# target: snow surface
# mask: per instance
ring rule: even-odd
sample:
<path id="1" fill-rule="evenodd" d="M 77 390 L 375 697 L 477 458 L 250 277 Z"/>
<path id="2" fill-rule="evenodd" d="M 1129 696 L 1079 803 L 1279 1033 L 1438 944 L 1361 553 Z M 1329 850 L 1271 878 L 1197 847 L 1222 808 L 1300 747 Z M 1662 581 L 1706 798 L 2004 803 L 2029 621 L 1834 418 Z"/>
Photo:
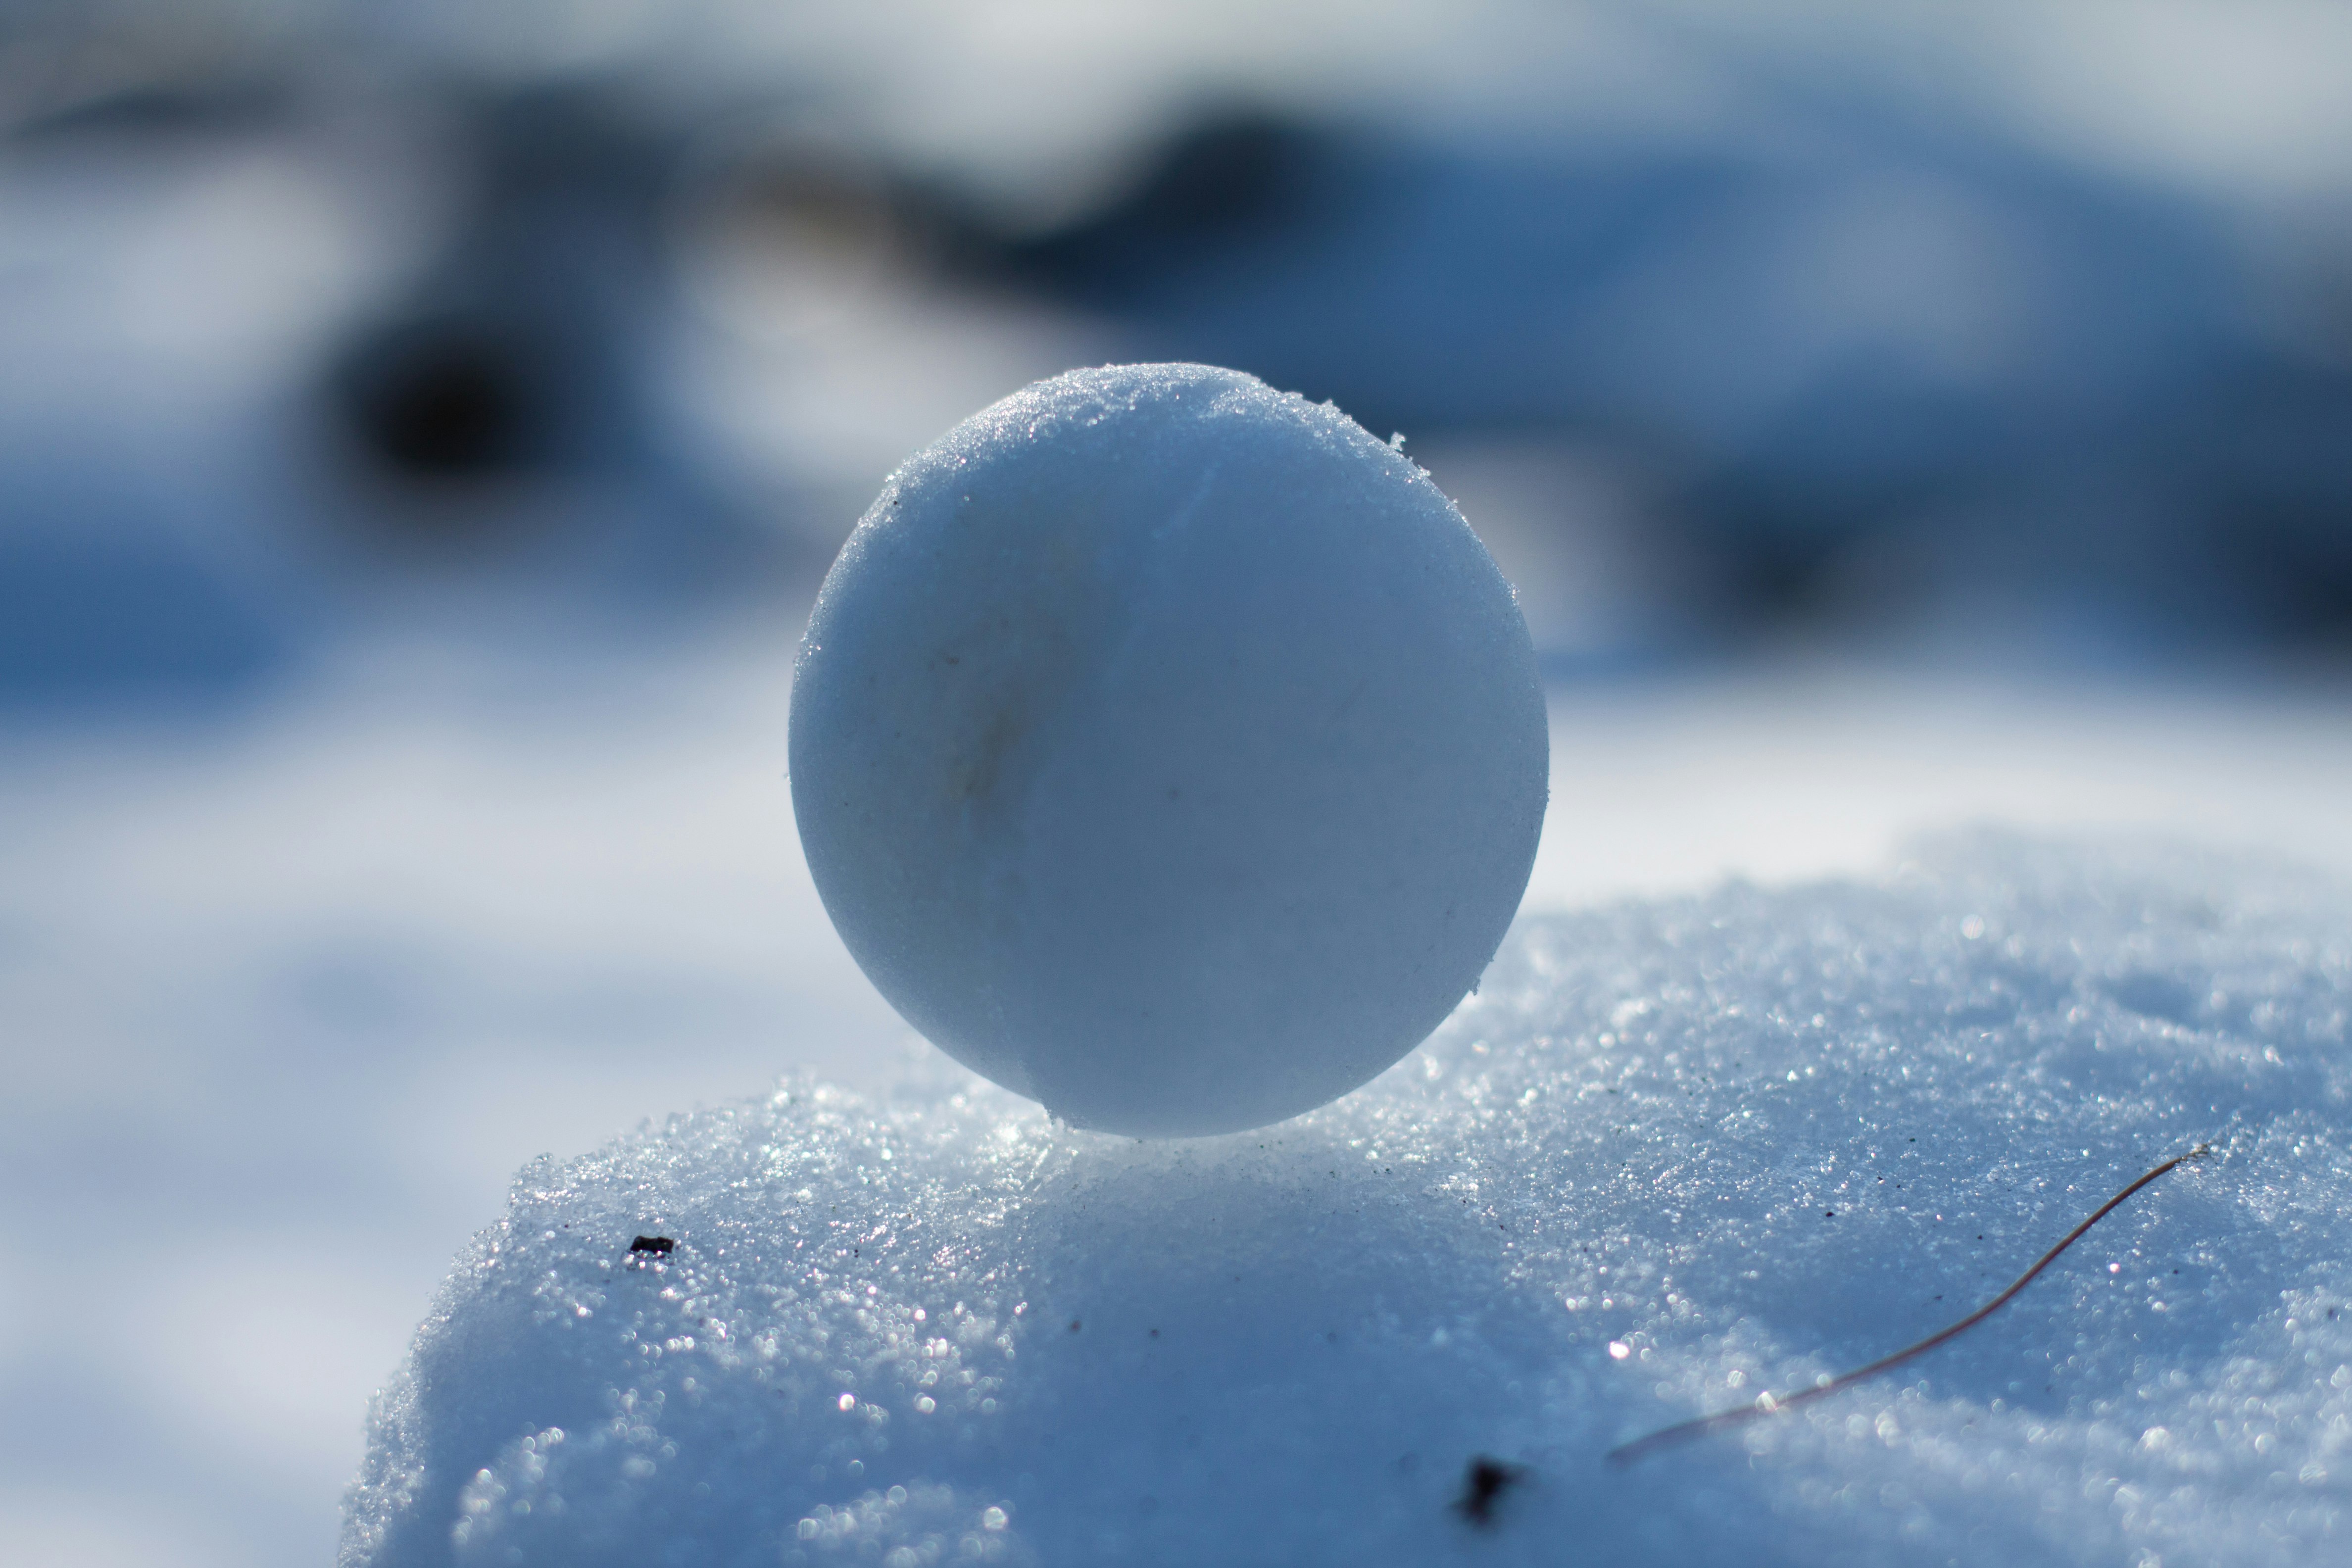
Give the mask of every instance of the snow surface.
<path id="1" fill-rule="evenodd" d="M 2248 859 L 1975 836 L 1944 842 L 1881 883 L 1836 882 L 1523 917 L 1479 993 L 1422 1049 L 1360 1092 L 1273 1130 L 1185 1143 L 1080 1133 L 946 1068 L 869 1102 L 807 1080 L 520 1174 L 508 1215 L 467 1252 L 375 1414 L 370 1458 L 349 1500 L 343 1563 L 994 1562 L 1890 1561 L 2308 1563 L 2343 1552 L 2352 1440 L 2352 1225 L 2346 1217 L 2352 899 L 2337 884 Z M 1660 1425 L 1859 1363 L 1944 1324 L 1988 1296 L 2126 1180 L 2202 1138 L 2220 1152 L 2135 1197 L 1998 1318 L 1903 1373 L 1787 1416 L 1612 1470 L 1605 1449 Z M 1477 1453 L 1527 1467 L 1482 1530 L 1451 1507 Z M 667 1256 L 630 1253 L 636 1235 L 673 1237 Z"/>
<path id="2" fill-rule="evenodd" d="M 1536 656 L 1510 586 L 1461 515 L 1412 461 L 1336 409 L 1211 365 L 1145 364 L 1076 370 L 1036 384 L 975 414 L 894 471 L 824 581 L 799 653 L 791 712 L 793 806 L 809 868 L 844 942 L 898 1012 L 949 1055 L 1081 1127 L 1150 1136 L 1226 1132 L 1281 1121 L 1360 1086 L 1419 1044 L 1478 980 L 1518 908 L 1544 822 L 1549 746 Z"/>

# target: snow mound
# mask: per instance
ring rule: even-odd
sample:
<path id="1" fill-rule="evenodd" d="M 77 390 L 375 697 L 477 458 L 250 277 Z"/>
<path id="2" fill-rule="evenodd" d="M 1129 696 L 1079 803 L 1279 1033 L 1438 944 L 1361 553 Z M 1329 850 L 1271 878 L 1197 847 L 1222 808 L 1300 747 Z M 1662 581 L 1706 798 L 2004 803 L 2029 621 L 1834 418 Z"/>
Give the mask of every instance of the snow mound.
<path id="1" fill-rule="evenodd" d="M 521 1173 L 506 1219 L 476 1240 L 373 1415 L 371 1454 L 348 1501 L 345 1564 L 609 1564 L 1612 1562 L 2311 1563 L 2352 1541 L 2351 897 L 2293 872 L 2158 850 L 2079 850 L 1983 837 L 1945 842 L 1881 885 L 1831 884 L 1522 920 L 1477 994 L 1420 1050 L 1355 1095 L 1275 1129 L 1156 1144 L 1072 1131 L 976 1079 L 916 1085 L 873 1105 L 806 1083 Z M 1605 1451 L 1663 1424 L 1856 1365 L 1942 1326 L 1988 1297 L 2126 1181 L 2201 1138 L 2218 1150 L 2128 1202 L 1987 1324 L 1883 1381 L 1616 1469 Z M 1517 1466 L 1481 1521 L 1456 1505 L 1479 1455 Z"/>

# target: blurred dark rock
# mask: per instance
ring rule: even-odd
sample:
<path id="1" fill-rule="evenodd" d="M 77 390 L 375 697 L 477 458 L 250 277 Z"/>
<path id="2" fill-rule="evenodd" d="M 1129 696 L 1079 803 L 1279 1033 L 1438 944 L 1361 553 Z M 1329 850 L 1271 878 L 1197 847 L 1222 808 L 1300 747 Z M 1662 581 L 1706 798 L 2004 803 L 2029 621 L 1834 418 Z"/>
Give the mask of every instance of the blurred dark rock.
<path id="1" fill-rule="evenodd" d="M 386 327 L 345 362 L 340 389 L 353 423 L 379 464 L 406 479 L 427 483 L 450 483 L 507 475 L 530 468 L 547 456 L 552 432 L 546 427 L 559 395 L 544 374 L 554 352 L 489 320 L 446 317 Z"/>
<path id="2" fill-rule="evenodd" d="M 542 469 L 619 468 L 642 456 L 653 412 L 645 405 L 644 338 L 662 291 L 657 211 L 674 157 L 675 132 L 639 118 L 612 91 L 570 85 L 488 96 L 458 103 L 461 214 L 441 255 L 412 289 L 353 329 L 329 384 L 362 450 L 394 479 L 422 486 L 462 485 Z"/>
<path id="3" fill-rule="evenodd" d="M 1181 133 L 1129 188 L 1057 233 L 1006 239 L 980 261 L 983 274 L 1122 321 L 1139 356 L 1231 363 L 1421 440 L 1507 431 L 1620 451 L 1664 479 L 1644 531 L 1695 572 L 1691 591 L 1748 626 L 1892 625 L 1926 609 L 1997 635 L 2016 601 L 2084 607 L 2086 635 L 2130 656 L 2226 644 L 2297 644 L 2352 629 L 2352 374 L 2258 324 L 2270 282 L 2246 261 L 2230 214 L 2040 156 L 1972 129 L 1834 104 L 1797 104 L 1780 132 L 1748 145 L 1583 137 L 1545 142 L 1453 140 L 1254 113 L 1216 117 Z"/>

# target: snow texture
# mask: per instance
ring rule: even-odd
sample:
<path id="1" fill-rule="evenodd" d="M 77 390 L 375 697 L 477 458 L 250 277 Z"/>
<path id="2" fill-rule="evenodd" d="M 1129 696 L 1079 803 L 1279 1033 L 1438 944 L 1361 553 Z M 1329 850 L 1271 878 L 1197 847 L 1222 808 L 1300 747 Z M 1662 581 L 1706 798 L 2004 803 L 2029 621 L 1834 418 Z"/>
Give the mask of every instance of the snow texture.
<path id="1" fill-rule="evenodd" d="M 1391 1066 L 1444 1019 L 1491 961 L 1526 889 L 1544 816 L 1549 745 L 1534 650 L 1507 583 L 1460 514 L 1414 463 L 1339 412 L 1230 370 L 1182 364 L 1108 366 L 1044 380 L 969 418 L 894 473 L 825 580 L 797 665 L 791 731 L 794 808 L 811 872 L 845 942 L 881 993 L 926 1036 L 965 1064 L 1080 1126 L 1142 1135 L 1224 1132 L 1274 1122 L 1329 1101 Z"/>
<path id="2" fill-rule="evenodd" d="M 467 1252 L 374 1416 L 371 1456 L 348 1501 L 345 1568 L 460 1563 L 2309 1563 L 2344 1559 L 2352 1500 L 2352 1221 L 2346 1204 L 2352 898 L 2299 872 L 2151 848 L 2075 849 L 1982 836 L 1944 842 L 1882 884 L 1831 883 L 1522 919 L 1483 986 L 1421 1050 L 1360 1092 L 1276 1129 L 1154 1144 L 1073 1131 L 971 1079 L 912 1084 L 871 1104 L 807 1082 L 520 1173 L 509 1215 Z M 1616 1469 L 1605 1450 L 1669 1421 L 1809 1383 L 1908 1342 L 1983 1300 L 2126 1180 L 2203 1138 L 2217 1156 L 2173 1173 L 2122 1207 L 2009 1308 L 1966 1337 L 1876 1384 Z M 1479 1454 L 1525 1468 L 1481 1525 L 1454 1506 Z M 667 1255 L 629 1251 L 639 1234 L 674 1239 Z"/>

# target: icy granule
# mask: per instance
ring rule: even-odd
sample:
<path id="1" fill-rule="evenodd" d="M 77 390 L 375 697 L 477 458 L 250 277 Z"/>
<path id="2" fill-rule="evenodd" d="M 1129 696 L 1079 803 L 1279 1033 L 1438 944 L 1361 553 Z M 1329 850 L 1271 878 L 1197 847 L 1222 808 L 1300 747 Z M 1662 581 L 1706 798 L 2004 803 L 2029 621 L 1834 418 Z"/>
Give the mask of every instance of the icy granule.
<path id="1" fill-rule="evenodd" d="M 2156 852 L 2089 852 L 1981 837 L 1945 844 L 1884 886 L 1837 884 L 1523 920 L 1477 994 L 1427 1045 L 1366 1089 L 1295 1122 L 1213 1141 L 1146 1144 L 1056 1128 L 1025 1102 L 961 1079 L 872 1105 L 808 1084 L 523 1172 L 507 1220 L 476 1241 L 375 1414 L 370 1460 L 349 1501 L 345 1563 L 631 1564 L 1589 1562 L 2305 1563 L 2352 1555 L 2352 1219 L 2348 1204 L 2352 897 L 2287 872 Z M 1985 1299 L 2126 1181 L 2205 1137 L 2218 1157 L 2175 1171 L 2122 1207 L 2000 1315 L 1882 1382 L 1616 1469 L 1604 1451 L 1660 1425 L 1855 1365 L 1940 1327 Z M 1482 1528 L 1453 1506 L 1477 1454 L 1525 1466 Z M 629 1252 L 637 1235 L 674 1237 L 668 1255 Z"/>

